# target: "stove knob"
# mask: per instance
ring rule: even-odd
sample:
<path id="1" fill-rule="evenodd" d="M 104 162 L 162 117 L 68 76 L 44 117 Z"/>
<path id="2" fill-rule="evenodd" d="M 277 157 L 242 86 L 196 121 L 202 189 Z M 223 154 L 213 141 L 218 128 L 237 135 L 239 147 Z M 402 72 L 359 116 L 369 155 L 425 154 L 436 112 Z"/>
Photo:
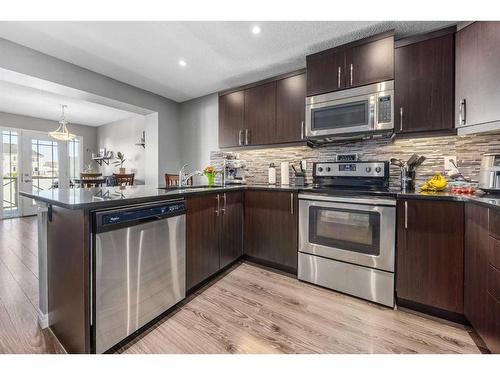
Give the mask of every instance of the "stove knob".
<path id="1" fill-rule="evenodd" d="M 330 167 L 326 167 L 326 171 L 329 172 L 331 171 L 331 168 Z"/>
<path id="2" fill-rule="evenodd" d="M 375 171 L 378 173 L 382 172 L 381 171 L 381 167 L 376 167 Z"/>
<path id="3" fill-rule="evenodd" d="M 371 171 L 371 167 L 366 167 L 365 171 L 366 169 L 366 172 L 370 173 Z"/>
<path id="4" fill-rule="evenodd" d="M 323 167 L 318 167 L 318 172 L 323 172 Z"/>

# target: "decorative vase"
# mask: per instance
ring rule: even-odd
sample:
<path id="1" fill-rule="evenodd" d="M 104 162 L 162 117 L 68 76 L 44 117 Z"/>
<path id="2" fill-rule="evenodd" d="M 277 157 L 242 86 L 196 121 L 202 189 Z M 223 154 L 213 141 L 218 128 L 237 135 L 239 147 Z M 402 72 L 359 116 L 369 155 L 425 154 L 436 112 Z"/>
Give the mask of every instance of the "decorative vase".
<path id="1" fill-rule="evenodd" d="M 126 169 L 122 167 L 120 167 L 119 170 L 119 174 L 125 174 L 126 173 Z"/>
<path id="2" fill-rule="evenodd" d="M 213 187 L 215 183 L 215 179 L 216 175 L 214 174 L 206 174 L 206 176 L 208 180 L 208 185 L 209 187 Z"/>

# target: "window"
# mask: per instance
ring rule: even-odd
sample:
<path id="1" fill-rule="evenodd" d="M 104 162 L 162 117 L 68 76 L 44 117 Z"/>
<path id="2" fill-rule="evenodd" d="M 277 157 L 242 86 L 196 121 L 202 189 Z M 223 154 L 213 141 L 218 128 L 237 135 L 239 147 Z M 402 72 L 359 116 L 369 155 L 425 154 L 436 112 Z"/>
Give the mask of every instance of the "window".
<path id="1" fill-rule="evenodd" d="M 69 171 L 70 187 L 74 187 L 74 179 L 80 177 L 82 159 L 81 158 L 81 146 L 82 142 L 79 138 L 75 138 L 75 139 L 68 142 L 68 149 L 69 161 L 68 163 L 69 167 Z"/>
<path id="2" fill-rule="evenodd" d="M 17 158 L 19 137 L 17 132 L 3 130 L 1 131 L 3 146 L 3 175 L 1 179 L 3 194 L 3 200 L 1 208 L 4 210 L 4 216 L 9 217 L 15 215 L 18 209 L 18 185 L 17 181 L 18 177 L 18 160 Z"/>
<path id="3" fill-rule="evenodd" d="M 32 167 L 33 189 L 34 191 L 41 190 L 47 190 L 58 187 L 59 168 L 58 153 L 58 146 L 57 142 L 32 139 Z"/>

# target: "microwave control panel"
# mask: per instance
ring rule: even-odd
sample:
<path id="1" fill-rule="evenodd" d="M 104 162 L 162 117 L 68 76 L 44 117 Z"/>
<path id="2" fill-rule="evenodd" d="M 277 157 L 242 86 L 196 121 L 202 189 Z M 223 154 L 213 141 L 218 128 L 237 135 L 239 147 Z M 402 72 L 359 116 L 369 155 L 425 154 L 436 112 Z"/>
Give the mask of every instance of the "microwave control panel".
<path id="1" fill-rule="evenodd" d="M 378 123 L 389 123 L 392 121 L 391 100 L 391 96 L 389 95 L 385 95 L 387 96 L 382 96 L 378 98 Z"/>

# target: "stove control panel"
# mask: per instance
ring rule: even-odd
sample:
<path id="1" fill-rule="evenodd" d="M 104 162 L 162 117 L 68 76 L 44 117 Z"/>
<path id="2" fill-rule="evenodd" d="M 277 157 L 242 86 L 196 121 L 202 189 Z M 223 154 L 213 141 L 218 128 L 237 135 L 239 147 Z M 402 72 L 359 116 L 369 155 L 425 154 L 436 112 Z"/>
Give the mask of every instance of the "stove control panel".
<path id="1" fill-rule="evenodd" d="M 318 178 L 325 177 L 358 177 L 362 178 L 385 177 L 388 166 L 387 162 L 380 162 L 376 161 L 372 162 L 358 162 L 319 162 L 314 164 L 314 176 Z"/>

